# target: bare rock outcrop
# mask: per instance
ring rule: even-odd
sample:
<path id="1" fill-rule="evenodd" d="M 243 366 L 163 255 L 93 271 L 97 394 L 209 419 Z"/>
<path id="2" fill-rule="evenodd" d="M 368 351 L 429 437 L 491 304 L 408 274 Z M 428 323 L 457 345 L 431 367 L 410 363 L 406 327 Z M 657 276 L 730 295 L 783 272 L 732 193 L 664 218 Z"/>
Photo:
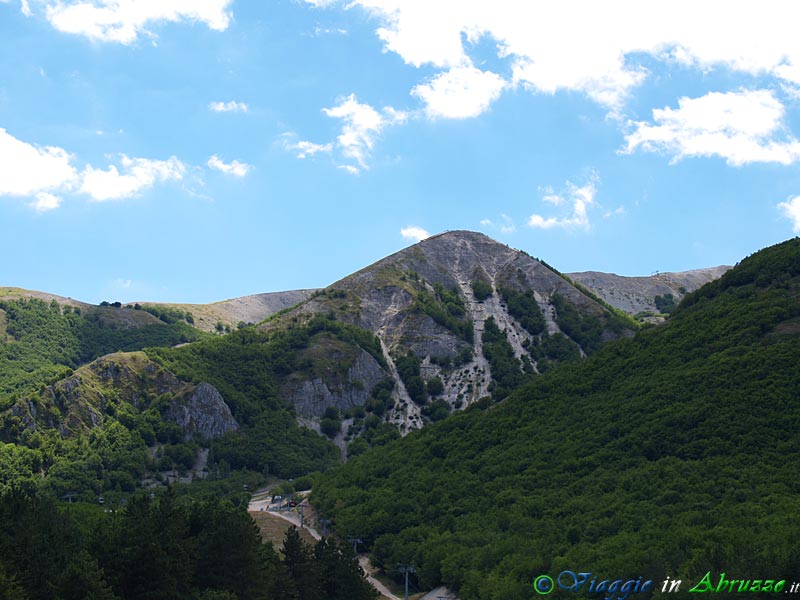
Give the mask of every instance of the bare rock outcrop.
<path id="1" fill-rule="evenodd" d="M 290 381 L 283 389 L 282 396 L 292 402 L 298 415 L 302 417 L 321 417 L 330 405 L 344 411 L 365 404 L 376 384 L 389 376 L 369 353 L 360 350 L 343 380 L 337 377 L 318 377 L 307 379 Z"/>
<path id="2" fill-rule="evenodd" d="M 183 429 L 185 440 L 195 439 L 204 440 L 210 440 L 221 436 L 228 432 L 237 430 L 239 426 L 232 414 L 229 407 L 217 389 L 209 383 L 201 383 L 197 387 L 174 398 L 171 403 L 166 416 Z"/>

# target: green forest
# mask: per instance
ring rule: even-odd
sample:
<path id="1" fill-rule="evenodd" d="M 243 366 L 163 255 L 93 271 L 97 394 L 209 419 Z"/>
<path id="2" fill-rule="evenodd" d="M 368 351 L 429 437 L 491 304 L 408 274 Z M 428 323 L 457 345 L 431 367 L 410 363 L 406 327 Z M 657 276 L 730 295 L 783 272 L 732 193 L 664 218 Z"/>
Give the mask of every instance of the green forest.
<path id="1" fill-rule="evenodd" d="M 258 481 L 270 476 L 289 478 L 328 468 L 339 461 L 337 450 L 326 438 L 297 424 L 292 406 L 279 398 L 280 381 L 288 374 L 320 367 L 302 357 L 304 349 L 334 344 L 340 347 L 365 350 L 385 364 L 377 339 L 368 332 L 323 316 L 281 330 L 264 333 L 251 326 L 224 336 L 203 335 L 181 322 L 130 329 L 104 329 L 70 309 L 33 300 L 5 303 L 7 341 L 1 348 L 8 362 L 1 371 L 5 388 L 19 390 L 4 396 L 5 409 L 19 402 L 33 403 L 41 426 L 33 428 L 12 410 L 6 410 L 0 422 L 0 491 L 19 487 L 29 492 L 41 491 L 59 499 L 69 492 L 88 502 L 104 492 L 121 496 L 138 488 L 142 478 L 173 470 L 184 473 L 191 468 L 202 445 L 209 448 L 208 477 L 225 478 L 238 471 L 254 474 Z M 53 404 L 46 386 L 72 374 L 76 365 L 112 348 L 134 350 L 144 345 L 154 368 L 159 365 L 189 383 L 209 382 L 221 392 L 241 428 L 215 440 L 184 440 L 181 429 L 165 418 L 172 395 L 160 394 L 153 383 L 159 373 L 135 372 L 148 359 L 122 354 L 108 362 L 134 369 L 134 388 L 121 392 L 112 381 L 95 392 L 104 396 L 103 425 L 76 435 L 63 435 L 56 425 L 61 421 L 60 404 Z M 197 344 L 168 348 L 170 343 L 201 337 Z M 370 436 L 369 444 L 382 443 Z M 346 372 L 348 364 L 335 365 Z M 63 403 L 56 389 L 55 400 Z"/>
<path id="2" fill-rule="evenodd" d="M 111 511 L 84 504 L 56 504 L 50 499 L 13 493 L 0 496 L 0 599 L 13 600 L 372 600 L 377 598 L 348 546 L 326 537 L 312 546 L 301 540 L 295 528 L 288 530 L 280 553 L 261 541 L 256 525 L 245 511 L 224 500 L 196 501 L 179 497 L 171 489 L 152 498 L 143 494 L 131 498 L 124 510 Z"/>
<path id="3" fill-rule="evenodd" d="M 800 572 L 800 372 L 800 239 L 794 239 L 748 257 L 719 280 L 687 296 L 665 325 L 643 330 L 633 338 L 610 343 L 584 361 L 552 369 L 512 393 L 508 399 L 489 408 L 482 404 L 379 448 L 372 449 L 322 476 L 312 496 L 321 513 L 332 518 L 339 534 L 362 536 L 379 564 L 416 564 L 418 585 L 425 590 L 442 583 L 458 590 L 462 600 L 530 599 L 535 576 L 582 569 L 609 578 L 664 580 L 668 576 L 698 580 L 709 570 L 745 578 L 790 578 Z"/>

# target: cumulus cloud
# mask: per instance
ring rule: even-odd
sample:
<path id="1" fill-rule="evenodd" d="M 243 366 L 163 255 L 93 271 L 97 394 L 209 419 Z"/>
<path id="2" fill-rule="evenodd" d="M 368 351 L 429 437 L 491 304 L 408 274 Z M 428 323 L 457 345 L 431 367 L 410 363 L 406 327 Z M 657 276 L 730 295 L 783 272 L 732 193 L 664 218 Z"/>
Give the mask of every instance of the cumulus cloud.
<path id="1" fill-rule="evenodd" d="M 244 177 L 252 167 L 250 165 L 234 160 L 230 163 L 225 163 L 216 155 L 212 155 L 207 162 L 207 164 L 210 168 L 238 177 Z"/>
<path id="2" fill-rule="evenodd" d="M 29 204 L 35 211 L 41 213 L 56 209 L 61 205 L 62 199 L 55 195 L 48 192 L 40 192 L 35 195 L 35 200 Z"/>
<path id="3" fill-rule="evenodd" d="M 214 101 L 209 104 L 209 109 L 215 112 L 248 112 L 249 107 L 245 102 L 231 101 L 226 102 L 218 101 Z"/>
<path id="4" fill-rule="evenodd" d="M 773 162 L 789 164 L 800 160 L 800 141 L 783 133 L 785 108 L 771 90 L 741 90 L 727 93 L 712 92 L 698 98 L 680 97 L 676 110 L 669 107 L 653 110 L 653 123 L 640 122 L 632 123 L 633 131 L 626 136 L 627 146 L 623 152 L 631 153 L 638 148 L 650 151 L 661 151 L 672 155 L 674 161 L 685 157 L 718 156 L 726 159 L 729 164 L 738 166 L 754 162 Z"/>
<path id="5" fill-rule="evenodd" d="M 174 156 L 165 161 L 140 158 L 130 158 L 121 154 L 120 162 L 123 172 L 121 173 L 115 165 L 110 165 L 107 170 L 96 169 L 90 166 L 86 167 L 81 176 L 80 192 L 89 195 L 92 200 L 99 201 L 118 200 L 128 198 L 158 182 L 163 182 L 182 179 L 186 169 L 185 165 Z"/>
<path id="6" fill-rule="evenodd" d="M 9 134 L 5 129 L 0 128 L 0 195 L 21 196 L 33 196 L 37 194 L 69 187 L 75 180 L 77 173 L 72 163 L 74 157 L 62 148 L 52 146 L 39 147 L 22 141 Z"/>
<path id="7" fill-rule="evenodd" d="M 94 41 L 130 44 L 136 41 L 140 35 L 155 36 L 147 27 L 160 23 L 189 21 L 203 23 L 212 30 L 221 31 L 227 29 L 231 19 L 231 13 L 227 10 L 232 0 L 68 0 L 47 0 L 45 12 L 48 20 L 57 30 L 67 33 L 82 35 Z"/>
<path id="8" fill-rule="evenodd" d="M 412 89 L 411 94 L 420 98 L 426 105 L 425 112 L 431 118 L 455 118 L 459 119 L 475 117 L 487 110 L 491 103 L 499 97 L 506 84 L 502 77 L 490 71 L 481 71 L 470 64 L 452 68 L 436 76 L 428 83 L 418 85 Z"/>
<path id="9" fill-rule="evenodd" d="M 328 116 L 342 120 L 343 124 L 335 144 L 345 158 L 353 162 L 344 166 L 349 172 L 356 174 L 368 168 L 367 159 L 374 145 L 376 138 L 387 126 L 404 122 L 407 118 L 407 113 L 387 107 L 380 111 L 367 104 L 359 103 L 355 94 L 351 94 L 337 105 L 330 108 L 324 108 L 323 112 Z"/>
<path id="10" fill-rule="evenodd" d="M 387 51 L 398 54 L 409 66 L 432 66 L 445 72 L 469 63 L 471 47 L 483 37 L 496 43 L 497 58 L 504 60 L 514 84 L 541 93 L 554 93 L 563 90 L 581 92 L 613 111 L 618 110 L 632 91 L 650 75 L 640 59 L 644 56 L 703 70 L 720 67 L 755 75 L 768 75 L 792 84 L 800 84 L 800 52 L 794 20 L 786 17 L 796 12 L 795 0 L 775 0 L 767 4 L 724 0 L 674 0 L 643 3 L 638 0 L 616 0 L 610 3 L 591 0 L 566 0 L 548 3 L 513 0 L 437 0 L 355 0 L 346 6 L 360 6 L 380 21 L 376 32 Z M 476 79 L 466 84 L 465 95 L 481 89 L 487 82 Z M 313 5 L 329 5 L 328 0 L 306 0 Z M 714 35 L 708 35 L 709 23 L 714 25 Z"/>
<path id="11" fill-rule="evenodd" d="M 784 216 L 792 222 L 793 230 L 795 233 L 800 234 L 800 196 L 796 196 L 784 202 L 778 204 L 779 209 Z"/>
<path id="12" fill-rule="evenodd" d="M 73 164 L 75 157 L 60 147 L 34 145 L 17 139 L 0 127 L 0 196 L 27 197 L 33 199 L 28 205 L 38 212 L 50 211 L 61 207 L 64 194 L 84 193 L 94 201 L 116 200 L 130 197 L 157 183 L 182 179 L 186 166 L 174 156 L 165 161 L 142 158 L 131 158 L 120 154 L 120 169 L 112 164 L 105 170 L 86 165 L 80 172 Z M 228 165 L 221 163 L 236 175 L 245 166 L 235 161 Z"/>
<path id="13" fill-rule="evenodd" d="M 548 202 L 557 206 L 563 205 L 569 207 L 569 213 L 558 217 L 544 217 L 538 214 L 532 214 L 529 218 L 527 223 L 530 227 L 542 229 L 550 229 L 558 227 L 590 229 L 590 223 L 587 209 L 595 204 L 596 186 L 598 178 L 594 175 L 587 184 L 579 187 L 567 181 L 567 190 L 561 194 L 550 193 Z"/>
<path id="14" fill-rule="evenodd" d="M 402 228 L 400 232 L 402 237 L 407 240 L 415 242 L 419 242 L 429 237 L 430 237 L 430 233 L 424 229 L 418 226 L 411 225 L 406 227 Z"/>

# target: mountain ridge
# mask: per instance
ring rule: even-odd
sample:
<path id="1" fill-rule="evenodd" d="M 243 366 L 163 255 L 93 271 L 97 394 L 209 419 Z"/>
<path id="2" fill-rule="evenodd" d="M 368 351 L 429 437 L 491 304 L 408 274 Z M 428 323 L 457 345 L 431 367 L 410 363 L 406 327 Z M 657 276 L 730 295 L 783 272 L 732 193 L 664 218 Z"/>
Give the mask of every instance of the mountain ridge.
<path id="1" fill-rule="evenodd" d="M 673 293 L 677 302 L 687 293 L 722 275 L 731 266 L 718 266 L 677 272 L 661 272 L 648 276 L 624 276 L 592 270 L 564 274 L 571 280 L 583 286 L 610 305 L 633 315 L 642 312 L 659 312 L 653 301 L 655 295 Z M 164 302 L 144 300 L 125 302 L 123 306 L 164 307 L 191 311 L 195 318 L 195 326 L 205 331 L 215 331 L 218 321 L 232 329 L 241 323 L 259 323 L 273 314 L 306 300 L 322 288 L 305 288 L 301 289 L 258 293 L 206 303 Z M 96 306 L 89 303 L 47 292 L 10 287 L 0 287 L 0 298 L 10 298 L 35 297 L 48 302 L 55 300 L 60 303 L 85 308 Z M 453 230 L 439 233 L 422 240 L 423 244 L 453 235 L 464 235 L 491 240 L 486 234 L 464 230 Z M 370 267 L 369 265 L 327 286 L 334 286 L 339 282 L 347 279 Z M 394 253 L 372 264 L 377 264 L 398 253 Z M 416 245 L 412 245 L 397 252 L 402 252 Z M 687 292 L 679 291 L 683 287 Z"/>
<path id="2" fill-rule="evenodd" d="M 330 285 L 295 307 L 268 319 L 257 328 L 266 332 L 288 327 L 322 313 L 375 334 L 379 340 L 394 386 L 389 420 L 399 425 L 402 432 L 422 426 L 427 395 L 436 396 L 440 407 L 451 410 L 468 405 L 516 383 L 498 383 L 498 370 L 506 371 L 508 381 L 519 381 L 524 372 L 537 373 L 570 356 L 578 357 L 593 352 L 598 344 L 630 333 L 635 326 L 621 319 L 547 265 L 526 254 L 476 232 L 451 231 L 434 236 L 384 258 Z M 488 322 L 505 358 L 502 366 L 484 352 L 484 332 Z M 443 389 L 435 394 L 426 394 L 425 389 L 435 379 Z M 417 361 L 408 376 L 402 375 L 409 360 Z"/>
<path id="3" fill-rule="evenodd" d="M 698 582 L 708 571 L 731 573 L 752 581 L 769 571 L 769 577 L 789 581 L 800 565 L 797 485 L 800 443 L 796 433 L 800 417 L 800 327 L 800 237 L 755 253 L 715 281 L 687 295 L 664 326 L 641 329 L 634 337 L 607 345 L 585 361 L 555 369 L 518 387 L 504 402 L 459 414 L 368 452 L 323 475 L 311 498 L 320 514 L 332 520 L 338 534 L 361 536 L 379 565 L 415 564 L 417 586 L 426 589 L 445 584 L 466 600 L 530 599 L 536 575 L 581 569 L 598 574 L 596 579 L 661 581 L 670 576 Z"/>
<path id="4" fill-rule="evenodd" d="M 397 427 L 403 434 L 492 395 L 497 400 L 530 376 L 544 372 L 555 364 L 587 356 L 609 340 L 630 335 L 635 325 L 616 314 L 586 286 L 575 288 L 572 278 L 555 271 L 550 265 L 477 232 L 450 230 L 393 253 L 320 290 L 301 290 L 252 295 L 204 305 L 144 303 L 95 307 L 69 299 L 65 302 L 113 327 L 139 326 L 139 321 L 151 325 L 176 322 L 219 334 L 247 327 L 248 319 L 260 320 L 254 330 L 265 334 L 315 323 L 305 347 L 298 346 L 287 371 L 277 376 L 278 394 L 292 406 L 301 424 L 315 426 L 330 407 L 343 413 L 362 408 Z M 29 296 L 57 302 L 61 297 L 14 288 L 0 288 L 0 296 L 9 298 Z M 336 439 L 341 448 L 352 437 L 345 432 L 359 428 L 359 419 L 345 418 Z M 367 337 L 318 320 L 320 315 L 368 332 Z M 673 280 L 694 283 L 723 269 L 717 268 Z M 179 363 L 169 363 L 188 379 L 193 369 Z M 617 288 L 629 279 L 600 274 L 602 281 L 612 280 Z M 195 373 L 195 384 L 206 382 Z"/>

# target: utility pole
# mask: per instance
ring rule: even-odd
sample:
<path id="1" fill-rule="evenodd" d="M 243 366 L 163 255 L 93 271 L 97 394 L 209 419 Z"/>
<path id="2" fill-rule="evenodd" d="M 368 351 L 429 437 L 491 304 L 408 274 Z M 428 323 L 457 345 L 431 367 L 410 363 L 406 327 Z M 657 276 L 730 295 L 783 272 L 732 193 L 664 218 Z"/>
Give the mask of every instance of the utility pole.
<path id="1" fill-rule="evenodd" d="M 322 535 L 323 537 L 327 537 L 327 526 L 331 523 L 331 519 L 324 518 L 319 520 L 319 522 L 322 526 L 323 527 L 323 531 Z"/>
<path id="2" fill-rule="evenodd" d="M 360 537 L 352 537 L 352 536 L 347 538 L 349 542 L 352 542 L 354 555 L 357 555 L 357 545 L 363 541 Z"/>
<path id="3" fill-rule="evenodd" d="M 416 573 L 416 568 L 412 565 L 406 565 L 400 564 L 398 567 L 399 572 L 405 574 L 405 600 L 408 600 L 409 594 L 408 581 L 409 573 Z"/>
<path id="4" fill-rule="evenodd" d="M 299 506 L 300 511 L 301 521 L 300 525 L 301 529 L 304 527 L 304 506 L 302 505 Z"/>

